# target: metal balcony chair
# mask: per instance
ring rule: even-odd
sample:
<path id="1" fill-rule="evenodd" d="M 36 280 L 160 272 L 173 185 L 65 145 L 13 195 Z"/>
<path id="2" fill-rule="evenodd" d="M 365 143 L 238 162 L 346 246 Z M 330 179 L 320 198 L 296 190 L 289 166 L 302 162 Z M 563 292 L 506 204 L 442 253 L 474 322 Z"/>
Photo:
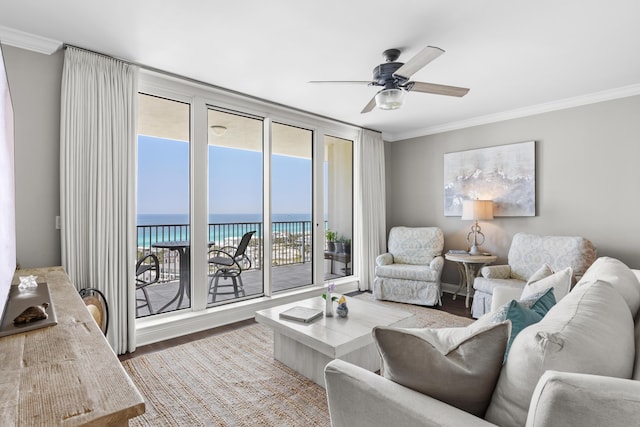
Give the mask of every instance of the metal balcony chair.
<path id="1" fill-rule="evenodd" d="M 233 294 L 237 299 L 241 294 L 245 297 L 245 293 L 241 276 L 243 271 L 251 268 L 251 262 L 249 258 L 246 254 L 246 250 L 251 239 L 256 231 L 250 231 L 243 235 L 239 244 L 237 247 L 227 246 L 220 249 L 213 249 L 209 252 L 210 256 L 209 261 L 210 268 L 214 270 L 209 276 L 209 294 L 213 295 L 212 302 L 216 302 L 217 295 L 228 295 Z M 233 287 L 233 291 L 223 292 L 218 292 L 221 287 Z M 218 280 L 222 277 L 224 280 L 231 279 L 231 283 L 220 285 Z"/>
<path id="2" fill-rule="evenodd" d="M 137 261 L 136 268 L 136 295 L 138 290 L 142 291 L 143 298 L 136 297 L 136 318 L 139 314 L 139 309 L 146 307 L 148 306 L 149 314 L 154 314 L 150 302 L 149 296 L 146 287 L 159 281 L 159 260 L 155 254 L 149 253 Z"/>

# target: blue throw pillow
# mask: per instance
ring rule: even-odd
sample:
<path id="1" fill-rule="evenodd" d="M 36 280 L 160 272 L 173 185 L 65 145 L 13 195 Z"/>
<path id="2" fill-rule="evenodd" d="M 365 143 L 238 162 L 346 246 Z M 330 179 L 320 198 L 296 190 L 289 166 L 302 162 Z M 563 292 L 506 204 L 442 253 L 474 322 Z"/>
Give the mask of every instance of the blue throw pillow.
<path id="1" fill-rule="evenodd" d="M 531 307 L 532 310 L 543 316 L 547 315 L 546 314 L 557 302 L 555 298 L 554 288 L 550 288 L 543 293 L 535 302 Z"/>
<path id="2" fill-rule="evenodd" d="M 507 360 L 508 353 L 515 337 L 524 329 L 529 326 L 540 321 L 556 302 L 553 291 L 553 287 L 547 290 L 530 305 L 530 300 L 524 301 L 520 301 L 512 300 L 506 307 L 505 320 L 510 320 L 512 325 L 511 330 L 511 334 L 506 349 L 503 362 Z"/>

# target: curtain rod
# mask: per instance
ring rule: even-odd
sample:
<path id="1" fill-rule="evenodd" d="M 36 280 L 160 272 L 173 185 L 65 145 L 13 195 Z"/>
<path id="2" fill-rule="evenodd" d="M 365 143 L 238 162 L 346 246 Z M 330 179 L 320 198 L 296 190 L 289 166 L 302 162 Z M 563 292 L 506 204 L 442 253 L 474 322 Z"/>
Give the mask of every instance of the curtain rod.
<path id="1" fill-rule="evenodd" d="M 116 60 L 154 72 L 174 78 L 181 79 L 197 84 L 206 86 L 210 88 L 231 94 L 248 98 L 255 101 L 271 104 L 277 106 L 323 119 L 350 126 L 375 132 L 382 134 L 382 132 L 374 129 L 367 128 L 337 119 L 321 115 L 304 110 L 261 98 L 218 86 L 192 78 L 183 76 L 143 64 L 95 51 L 89 49 L 66 43 L 64 43 L 62 49 L 66 49 L 70 47 L 80 50 Z"/>

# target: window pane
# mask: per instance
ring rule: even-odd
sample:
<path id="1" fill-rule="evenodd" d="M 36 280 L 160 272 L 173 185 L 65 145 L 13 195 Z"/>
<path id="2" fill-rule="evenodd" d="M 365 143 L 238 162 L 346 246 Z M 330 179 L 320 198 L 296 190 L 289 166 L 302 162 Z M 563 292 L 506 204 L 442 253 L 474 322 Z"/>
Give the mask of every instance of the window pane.
<path id="1" fill-rule="evenodd" d="M 208 112 L 209 140 L 208 153 L 208 212 L 209 224 L 208 228 L 209 250 L 208 262 L 209 268 L 207 280 L 208 294 L 208 305 L 215 305 L 234 301 L 245 298 L 260 296 L 264 294 L 262 265 L 263 253 L 262 237 L 263 233 L 262 206 L 263 166 L 263 120 L 232 113 L 225 112 L 210 108 Z M 243 242 L 244 235 L 249 240 Z"/>
<path id="2" fill-rule="evenodd" d="M 190 307 L 190 227 L 189 178 L 190 104 L 143 94 L 139 94 L 138 112 L 137 227 L 136 316 L 141 317 Z"/>
<path id="3" fill-rule="evenodd" d="M 312 229 L 311 225 L 312 215 L 312 155 L 313 135 L 312 131 L 278 123 L 274 123 L 272 127 L 272 272 L 272 290 L 276 292 L 312 284 Z"/>
<path id="4" fill-rule="evenodd" d="M 351 275 L 351 265 L 353 226 L 353 145 L 352 141 L 329 136 L 325 136 L 325 180 L 324 185 L 326 245 L 324 256 L 325 262 L 325 279 L 329 280 L 340 277 Z"/>

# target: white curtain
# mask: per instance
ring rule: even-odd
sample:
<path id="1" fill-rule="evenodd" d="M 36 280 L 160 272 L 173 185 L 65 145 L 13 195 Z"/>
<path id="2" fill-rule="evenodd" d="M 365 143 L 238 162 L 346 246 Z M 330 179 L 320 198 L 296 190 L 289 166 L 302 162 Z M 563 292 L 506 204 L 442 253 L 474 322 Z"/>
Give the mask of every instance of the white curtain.
<path id="1" fill-rule="evenodd" d="M 97 288 L 105 294 L 109 307 L 109 325 L 107 339 L 117 354 L 135 350 L 135 288 L 133 284 L 136 254 L 135 237 L 135 200 L 136 108 L 138 67 L 110 58 L 68 46 L 65 52 L 61 96 L 61 239 L 63 266 L 78 289 L 89 287 Z"/>
<path id="2" fill-rule="evenodd" d="M 358 241 L 362 243 L 362 254 L 360 274 L 360 290 L 371 290 L 374 277 L 375 263 L 376 257 L 386 251 L 386 218 L 384 142 L 380 133 L 361 128 L 356 149 L 356 157 L 359 171 L 357 193 L 360 199 L 356 206 L 356 211 L 357 224 L 356 229 Z"/>

